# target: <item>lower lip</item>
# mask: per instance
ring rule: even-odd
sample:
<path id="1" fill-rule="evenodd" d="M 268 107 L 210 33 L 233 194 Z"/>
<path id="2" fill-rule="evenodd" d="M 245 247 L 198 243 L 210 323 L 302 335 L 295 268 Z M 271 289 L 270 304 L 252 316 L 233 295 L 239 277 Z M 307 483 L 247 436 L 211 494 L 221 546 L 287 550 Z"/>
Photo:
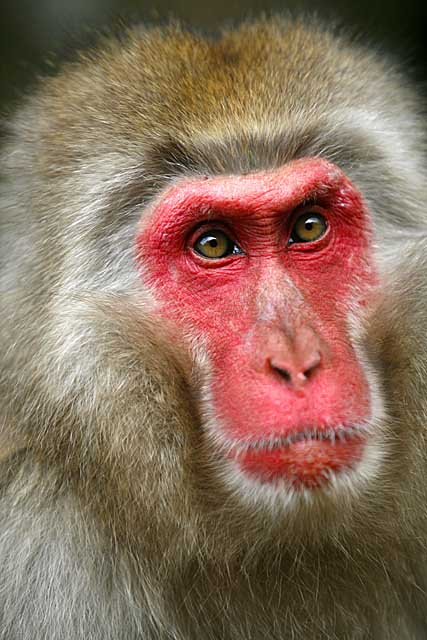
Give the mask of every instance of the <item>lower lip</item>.
<path id="1" fill-rule="evenodd" d="M 353 468 L 361 459 L 365 442 L 364 437 L 354 437 L 350 440 L 332 440 L 308 438 L 275 448 L 271 450 L 264 448 L 254 449 L 235 455 L 236 460 L 244 471 L 264 483 L 274 483 L 280 480 L 285 480 L 296 488 L 303 488 L 314 489 L 328 484 L 333 476 L 343 471 Z"/>

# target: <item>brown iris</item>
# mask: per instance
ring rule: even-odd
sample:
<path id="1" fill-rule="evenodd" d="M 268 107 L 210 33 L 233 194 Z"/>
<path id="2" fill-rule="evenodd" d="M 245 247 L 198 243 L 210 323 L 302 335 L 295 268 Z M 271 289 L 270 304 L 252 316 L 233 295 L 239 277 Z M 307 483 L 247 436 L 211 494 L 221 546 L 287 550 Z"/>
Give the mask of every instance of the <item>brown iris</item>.
<path id="1" fill-rule="evenodd" d="M 317 241 L 324 235 L 327 229 L 327 225 L 326 221 L 322 215 L 316 212 L 305 212 L 298 217 L 293 227 L 290 240 L 291 243 L 305 243 Z"/>
<path id="2" fill-rule="evenodd" d="M 232 240 L 228 237 L 226 233 L 218 229 L 213 229 L 205 232 L 198 238 L 194 245 L 194 250 L 200 255 L 209 259 L 220 259 L 240 251 Z"/>

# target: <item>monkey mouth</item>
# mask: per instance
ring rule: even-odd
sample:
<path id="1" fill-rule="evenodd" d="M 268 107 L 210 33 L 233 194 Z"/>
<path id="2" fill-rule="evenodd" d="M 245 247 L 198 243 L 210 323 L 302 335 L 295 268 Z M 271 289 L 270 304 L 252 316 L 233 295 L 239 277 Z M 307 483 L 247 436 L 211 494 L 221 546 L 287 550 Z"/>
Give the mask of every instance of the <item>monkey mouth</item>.
<path id="1" fill-rule="evenodd" d="M 243 471 L 263 483 L 275 483 L 280 480 L 284 480 L 294 488 L 315 489 L 329 484 L 337 473 L 352 469 L 361 460 L 367 437 L 367 428 L 362 426 L 350 426 L 331 429 L 313 429 L 299 430 L 282 436 L 260 439 L 232 449 L 232 456 Z"/>

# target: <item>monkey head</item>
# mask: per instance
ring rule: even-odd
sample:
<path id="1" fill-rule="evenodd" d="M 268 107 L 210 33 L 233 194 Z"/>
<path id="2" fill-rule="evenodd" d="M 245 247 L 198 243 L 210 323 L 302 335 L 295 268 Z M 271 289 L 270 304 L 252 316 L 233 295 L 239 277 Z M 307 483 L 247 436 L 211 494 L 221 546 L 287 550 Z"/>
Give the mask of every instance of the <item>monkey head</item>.
<path id="1" fill-rule="evenodd" d="M 366 481 L 366 459 L 375 457 L 374 437 L 368 425 L 381 416 L 374 392 L 375 379 L 369 376 L 351 339 L 351 320 L 362 313 L 375 288 L 376 274 L 371 245 L 371 223 L 361 194 L 340 169 L 325 160 L 309 158 L 296 161 L 274 170 L 235 175 L 180 179 L 164 192 L 153 207 L 148 224 L 142 224 L 137 236 L 137 253 L 146 281 L 158 300 L 160 315 L 171 320 L 185 336 L 198 345 L 199 361 L 204 363 L 204 386 L 200 395 L 205 428 L 214 444 L 222 450 L 227 480 L 243 493 L 276 494 L 286 503 L 291 495 L 337 488 L 342 483 Z"/>

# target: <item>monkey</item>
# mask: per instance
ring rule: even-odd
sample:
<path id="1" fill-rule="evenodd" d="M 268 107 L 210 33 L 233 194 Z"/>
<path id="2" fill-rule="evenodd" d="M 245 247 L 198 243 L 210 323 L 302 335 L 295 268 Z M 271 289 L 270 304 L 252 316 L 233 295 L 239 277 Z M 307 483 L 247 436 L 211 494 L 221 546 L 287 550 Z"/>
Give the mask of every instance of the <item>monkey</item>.
<path id="1" fill-rule="evenodd" d="M 425 133 L 422 102 L 404 70 L 350 36 L 317 20 L 275 16 L 246 22 L 208 37 L 175 23 L 162 27 L 132 27 L 121 37 L 105 38 L 38 84 L 7 124 L 0 165 L 1 281 L 0 639 L 11 640 L 420 640 L 427 637 L 427 255 Z"/>

